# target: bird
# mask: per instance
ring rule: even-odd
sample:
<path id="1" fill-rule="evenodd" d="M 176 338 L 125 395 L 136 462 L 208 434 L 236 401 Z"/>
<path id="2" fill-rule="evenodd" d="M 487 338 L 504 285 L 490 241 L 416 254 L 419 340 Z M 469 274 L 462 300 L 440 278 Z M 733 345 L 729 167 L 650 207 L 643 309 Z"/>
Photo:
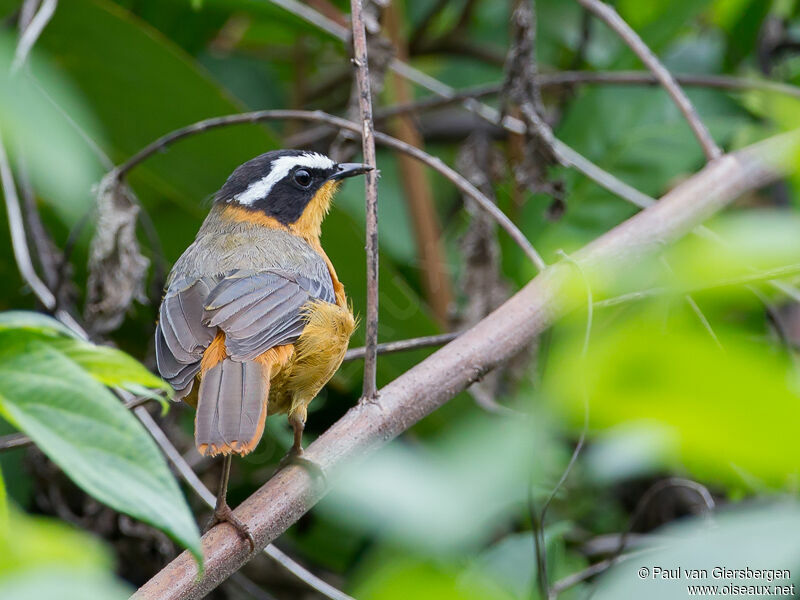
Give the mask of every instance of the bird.
<path id="1" fill-rule="evenodd" d="M 168 276 L 155 331 L 155 350 L 158 372 L 175 389 L 174 400 L 182 400 L 195 407 L 195 444 L 201 456 L 224 456 L 222 475 L 210 527 L 228 521 L 254 548 L 254 540 L 246 525 L 234 516 L 227 502 L 227 488 L 232 456 L 252 453 L 261 439 L 267 415 L 286 413 L 293 432 L 293 444 L 286 458 L 303 461 L 302 437 L 309 404 L 340 366 L 357 322 L 342 285 L 320 241 L 322 222 L 343 179 L 369 172 L 373 167 L 359 163 L 337 163 L 321 153 L 297 150 L 279 150 L 263 153 L 236 168 L 215 195 L 210 210 L 195 239 L 175 263 Z"/>

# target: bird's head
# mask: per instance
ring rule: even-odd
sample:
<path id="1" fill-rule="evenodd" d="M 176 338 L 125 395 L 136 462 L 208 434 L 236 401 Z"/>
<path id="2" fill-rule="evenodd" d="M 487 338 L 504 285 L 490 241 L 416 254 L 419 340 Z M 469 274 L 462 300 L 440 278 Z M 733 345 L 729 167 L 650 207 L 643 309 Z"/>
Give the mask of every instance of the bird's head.
<path id="1" fill-rule="evenodd" d="M 281 150 L 264 153 L 237 167 L 217 194 L 215 202 L 239 218 L 277 227 L 285 227 L 304 237 L 318 237 L 321 222 L 328 210 L 334 193 L 342 179 L 365 173 L 373 168 L 361 163 L 337 163 L 326 156 L 315 152 L 294 150 Z"/>

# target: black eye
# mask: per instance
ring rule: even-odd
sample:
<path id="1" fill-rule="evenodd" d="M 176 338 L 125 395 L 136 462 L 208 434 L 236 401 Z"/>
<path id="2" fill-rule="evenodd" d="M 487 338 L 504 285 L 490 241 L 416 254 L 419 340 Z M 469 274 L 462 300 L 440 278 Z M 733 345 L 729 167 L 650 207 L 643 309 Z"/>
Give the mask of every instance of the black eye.
<path id="1" fill-rule="evenodd" d="M 312 182 L 312 176 L 307 170 L 301 169 L 294 172 L 294 181 L 300 186 L 305 188 L 310 186 Z"/>

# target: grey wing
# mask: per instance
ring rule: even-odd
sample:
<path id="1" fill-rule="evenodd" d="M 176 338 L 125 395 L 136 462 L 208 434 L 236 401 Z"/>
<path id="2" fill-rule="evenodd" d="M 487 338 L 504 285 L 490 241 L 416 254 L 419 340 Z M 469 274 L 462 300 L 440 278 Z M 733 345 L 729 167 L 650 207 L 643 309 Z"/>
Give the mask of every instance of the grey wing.
<path id="1" fill-rule="evenodd" d="M 239 361 L 251 360 L 273 347 L 293 343 L 298 339 L 305 326 L 303 307 L 308 301 L 316 299 L 332 303 L 336 301 L 331 279 L 320 280 L 284 270 L 272 269 L 267 271 L 236 271 L 225 277 L 211 292 L 206 301 L 204 325 L 211 328 L 219 328 L 224 330 L 226 349 L 231 357 Z"/>
<path id="2" fill-rule="evenodd" d="M 217 282 L 210 277 L 192 280 L 181 280 L 174 282 L 169 286 L 159 310 L 159 319 L 155 335 L 155 344 L 157 368 L 162 377 L 176 390 L 178 399 L 185 396 L 191 391 L 194 378 L 200 369 L 200 365 L 204 351 L 214 338 L 217 329 L 203 325 L 205 302 Z"/>

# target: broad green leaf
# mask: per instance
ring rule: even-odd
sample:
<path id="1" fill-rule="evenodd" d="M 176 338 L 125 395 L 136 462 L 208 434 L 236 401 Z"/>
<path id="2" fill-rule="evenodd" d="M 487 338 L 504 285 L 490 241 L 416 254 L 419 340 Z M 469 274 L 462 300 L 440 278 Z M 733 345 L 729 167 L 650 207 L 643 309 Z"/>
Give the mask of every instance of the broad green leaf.
<path id="1" fill-rule="evenodd" d="M 582 384 L 585 379 L 590 400 L 590 423 L 594 430 L 629 424 L 644 424 L 661 430 L 659 434 L 665 442 L 663 458 L 675 457 L 698 476 L 738 487 L 752 479 L 772 487 L 783 487 L 797 475 L 800 453 L 794 433 L 800 428 L 800 415 L 797 410 L 800 382 L 786 353 L 765 343 L 744 336 L 742 326 L 734 331 L 718 322 L 716 332 L 723 348 L 719 348 L 690 311 L 677 311 L 667 320 L 660 304 L 629 311 L 625 318 L 612 319 L 608 324 L 595 323 L 586 371 L 580 359 L 582 331 L 566 335 L 556 347 L 547 375 L 547 396 L 555 406 L 570 412 L 576 425 L 583 420 Z"/>
<path id="2" fill-rule="evenodd" d="M 100 383 L 110 387 L 119 387 L 130 390 L 134 386 L 160 390 L 171 393 L 172 389 L 166 382 L 146 369 L 142 364 L 120 350 L 76 340 L 62 339 L 51 342 L 54 348 L 78 364 Z"/>
<path id="3" fill-rule="evenodd" d="M 364 579 L 355 589 L 354 596 L 364 600 L 404 600 L 411 598 L 418 600 L 510 600 L 509 596 L 490 582 L 472 578 L 468 581 L 461 581 L 460 570 L 452 565 L 429 562 L 405 556 L 396 556 L 372 565 Z"/>
<path id="4" fill-rule="evenodd" d="M 50 316 L 35 312 L 29 311 L 6 311 L 0 313 L 0 332 L 8 330 L 17 329 L 28 330 L 50 336 L 55 336 L 64 335 L 75 338 L 76 334 L 71 330 L 60 322 Z"/>
<path id="5" fill-rule="evenodd" d="M 27 516 L 13 509 L 9 516 L 8 527 L 0 527 L 0 598 L 19 600 L 38 600 L 44 598 L 75 599 L 121 600 L 129 596 L 130 590 L 112 577 L 112 565 L 109 555 L 96 539 L 53 519 Z"/>
<path id="6" fill-rule="evenodd" d="M 364 462 L 343 469 L 338 482 L 325 505 L 339 520 L 381 535 L 419 550 L 446 553 L 476 546 L 493 532 L 526 497 L 526 486 L 519 483 L 530 477 L 541 480 L 540 464 L 528 458 L 550 454 L 549 439 L 542 431 L 522 421 L 493 424 L 477 421 L 458 424 L 442 439 L 438 448 L 409 447 L 399 443 L 392 444 Z M 512 461 L 497 457 L 515 457 Z"/>
<path id="7" fill-rule="evenodd" d="M 7 333 L 3 335 L 4 359 L 0 368 L 0 414 L 33 438 L 37 445 L 83 489 L 103 503 L 160 528 L 190 549 L 201 562 L 198 530 L 189 508 L 156 445 L 135 417 L 106 389 L 81 369 L 80 365 L 43 341 Z"/>
<path id="8" fill-rule="evenodd" d="M 14 74 L 10 72 L 16 40 L 2 30 L 0 34 L 0 123 L 7 152 L 19 162 L 23 162 L 34 186 L 66 224 L 71 225 L 83 215 L 91 204 L 90 197 L 91 187 L 102 172 L 95 159 L 64 113 L 53 105 L 51 98 L 56 97 L 67 112 L 84 123 L 86 130 L 92 132 L 93 137 L 99 137 L 97 125 L 77 91 L 68 79 L 40 57 L 38 50 L 34 50 L 24 67 Z"/>
<path id="9" fill-rule="evenodd" d="M 130 596 L 131 590 L 112 577 L 110 573 L 89 572 L 85 573 L 62 569 L 48 568 L 44 569 L 32 569 L 7 577 L 0 577 L 0 597 L 18 600 L 40 600 L 46 598 L 57 598 L 61 600 L 125 600 Z"/>
<path id="10" fill-rule="evenodd" d="M 8 510 L 7 495 L 2 470 L 0 470 L 0 533 L 6 530 L 8 519 Z"/>
<path id="11" fill-rule="evenodd" d="M 96 345 L 77 338 L 75 333 L 58 321 L 46 315 L 28 311 L 9 311 L 0 313 L 0 334 L 14 330 L 29 333 L 32 338 L 43 336 L 49 345 L 78 364 L 100 383 L 110 387 L 118 387 L 132 391 L 161 390 L 171 395 L 173 389 L 163 380 L 149 371 L 140 363 L 127 354 L 114 348 Z M 0 348 L 0 356 L 4 352 Z"/>

